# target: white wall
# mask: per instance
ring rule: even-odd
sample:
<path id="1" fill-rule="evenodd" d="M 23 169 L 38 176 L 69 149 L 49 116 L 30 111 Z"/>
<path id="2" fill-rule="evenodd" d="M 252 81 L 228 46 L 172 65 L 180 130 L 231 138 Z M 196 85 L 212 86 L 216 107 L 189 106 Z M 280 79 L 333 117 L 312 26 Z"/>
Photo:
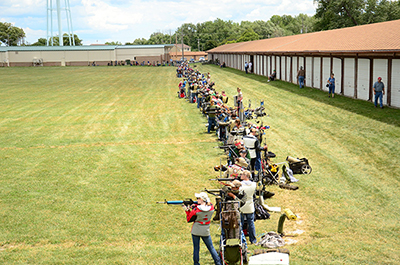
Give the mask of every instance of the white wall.
<path id="1" fill-rule="evenodd" d="M 392 106 L 400 108 L 400 59 L 393 59 L 392 62 L 392 73 L 391 92 L 391 104 Z"/>
<path id="2" fill-rule="evenodd" d="M 287 56 L 286 62 L 287 62 L 286 68 L 287 74 L 286 81 L 288 82 L 290 81 L 291 69 L 291 57 Z"/>
<path id="3" fill-rule="evenodd" d="M 306 81 L 306 85 L 310 87 L 312 86 L 312 84 L 311 79 L 313 75 L 312 70 L 313 72 L 312 65 L 312 57 L 306 57 L 305 63 L 306 75 L 305 79 Z"/>
<path id="4" fill-rule="evenodd" d="M 345 58 L 344 61 L 344 80 L 343 89 L 344 95 L 351 97 L 354 97 L 354 93 L 355 75 L 355 59 L 353 58 Z"/>
<path id="5" fill-rule="evenodd" d="M 384 59 L 374 59 L 373 64 L 373 79 L 371 83 L 371 86 L 376 82 L 378 77 L 382 77 L 382 81 L 385 85 L 385 94 L 383 97 L 383 104 L 387 104 L 387 95 L 386 91 L 387 79 L 387 72 L 388 60 Z M 374 96 L 373 99 L 374 101 Z"/>
<path id="6" fill-rule="evenodd" d="M 329 89 L 330 88 L 326 87 L 327 81 L 329 79 L 331 71 L 330 67 L 330 63 L 331 59 L 329 58 L 324 57 L 323 60 L 323 66 L 322 64 L 323 69 L 322 74 L 324 75 L 320 78 L 322 78 L 322 90 L 327 91 L 329 91 Z M 335 82 L 336 84 L 336 81 Z"/>
<path id="7" fill-rule="evenodd" d="M 322 88 L 320 86 L 321 77 L 320 75 L 321 65 L 321 58 L 319 57 L 314 57 L 314 72 L 313 79 L 314 83 L 314 88 L 318 88 L 318 89 Z"/>
<path id="8" fill-rule="evenodd" d="M 269 75 L 272 74 L 273 70 L 276 69 L 275 60 L 275 56 L 271 56 L 272 67 L 271 67 Z"/>
<path id="9" fill-rule="evenodd" d="M 342 84 L 341 83 L 341 60 L 337 58 L 333 58 L 333 62 L 332 71 L 334 73 L 335 81 L 335 93 L 338 94 L 340 93 Z"/>
<path id="10" fill-rule="evenodd" d="M 370 60 L 368 59 L 358 59 L 358 64 L 357 79 L 358 77 L 357 84 L 357 97 L 358 99 L 367 100 L 369 99 L 369 95 L 370 83 L 369 77 L 370 71 Z"/>
<path id="11" fill-rule="evenodd" d="M 297 79 L 297 73 L 299 69 L 298 65 L 297 64 L 297 58 L 295 55 L 292 59 L 292 66 L 293 70 L 292 75 L 292 79 L 293 83 L 295 83 L 296 84 L 298 80 Z"/>

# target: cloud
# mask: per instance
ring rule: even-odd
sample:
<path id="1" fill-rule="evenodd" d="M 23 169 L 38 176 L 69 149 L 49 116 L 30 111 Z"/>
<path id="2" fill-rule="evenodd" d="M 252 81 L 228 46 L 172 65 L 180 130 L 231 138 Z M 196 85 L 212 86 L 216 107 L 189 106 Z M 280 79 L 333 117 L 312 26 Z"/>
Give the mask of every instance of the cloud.
<path id="1" fill-rule="evenodd" d="M 35 42 L 40 38 L 46 38 L 46 30 L 35 30 L 28 27 L 24 28 L 23 29 L 25 33 L 27 37 L 28 36 L 30 37 L 25 39 L 27 40 L 24 40 L 30 44 L 31 44 Z"/>
<path id="2" fill-rule="evenodd" d="M 2 0 L 0 3 L 0 14 L 1 16 L 12 17 L 16 17 L 25 15 L 34 16 L 41 16 L 46 14 L 46 0 Z"/>

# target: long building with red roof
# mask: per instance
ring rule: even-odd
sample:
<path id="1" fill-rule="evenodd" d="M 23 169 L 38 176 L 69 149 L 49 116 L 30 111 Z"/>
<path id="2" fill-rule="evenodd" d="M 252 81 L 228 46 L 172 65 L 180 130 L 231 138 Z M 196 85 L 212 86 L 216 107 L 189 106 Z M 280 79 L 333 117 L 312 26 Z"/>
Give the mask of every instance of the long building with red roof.
<path id="1" fill-rule="evenodd" d="M 305 86 L 327 90 L 325 85 L 331 73 L 335 73 L 336 83 L 336 92 L 346 96 L 369 101 L 373 100 L 373 83 L 381 76 L 385 86 L 384 104 L 400 108 L 400 20 L 391 21 L 339 29 L 302 34 L 283 37 L 223 45 L 207 51 L 209 60 L 217 60 L 221 63 L 225 62 L 226 66 L 244 71 L 244 62 L 253 62 L 252 72 L 258 75 L 268 76 L 275 69 L 278 79 L 289 82 L 297 83 L 297 71 L 301 65 L 306 71 Z"/>

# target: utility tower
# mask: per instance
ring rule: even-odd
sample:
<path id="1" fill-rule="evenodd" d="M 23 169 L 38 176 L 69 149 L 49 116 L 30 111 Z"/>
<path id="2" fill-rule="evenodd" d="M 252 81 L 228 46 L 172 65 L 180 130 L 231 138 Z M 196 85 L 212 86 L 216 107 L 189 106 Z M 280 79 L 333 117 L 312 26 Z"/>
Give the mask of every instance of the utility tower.
<path id="1" fill-rule="evenodd" d="M 47 0 L 47 43 L 46 41 L 47 46 L 51 45 L 52 46 L 54 45 L 53 32 L 53 12 L 56 11 L 57 13 L 58 30 L 59 34 L 58 33 L 59 39 L 59 46 L 63 46 L 63 40 L 62 23 L 61 11 L 65 9 L 68 32 L 69 43 L 73 46 L 75 46 L 74 33 L 73 35 L 72 21 L 69 0 L 51 0 Z M 62 8 L 61 3 L 63 1 L 64 1 L 64 5 Z M 56 6 L 54 8 L 54 1 Z"/>

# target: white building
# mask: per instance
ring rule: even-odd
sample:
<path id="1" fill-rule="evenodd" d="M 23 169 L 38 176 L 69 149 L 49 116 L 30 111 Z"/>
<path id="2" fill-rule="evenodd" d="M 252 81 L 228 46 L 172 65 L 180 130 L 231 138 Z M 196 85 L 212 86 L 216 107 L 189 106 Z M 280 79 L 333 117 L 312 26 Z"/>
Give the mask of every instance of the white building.
<path id="1" fill-rule="evenodd" d="M 169 61 L 170 57 L 169 53 L 174 45 L 169 44 L 163 45 L 132 45 L 116 46 L 106 45 L 84 46 L 14 46 L 6 47 L 0 46 L 0 66 L 31 66 L 40 60 L 44 66 L 86 66 L 94 62 L 98 65 L 106 65 L 111 62 L 128 60 L 133 61 L 149 63 L 153 64 L 158 62 Z"/>

